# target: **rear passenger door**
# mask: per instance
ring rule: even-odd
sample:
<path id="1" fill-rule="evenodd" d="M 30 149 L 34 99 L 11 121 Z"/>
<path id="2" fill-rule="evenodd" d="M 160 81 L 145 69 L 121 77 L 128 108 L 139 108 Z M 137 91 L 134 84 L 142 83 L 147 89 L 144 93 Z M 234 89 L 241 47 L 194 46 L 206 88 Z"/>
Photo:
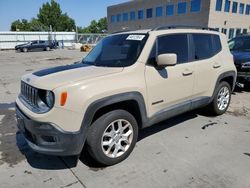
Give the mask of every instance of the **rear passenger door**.
<path id="1" fill-rule="evenodd" d="M 218 76 L 220 73 L 222 69 L 222 65 L 221 59 L 219 54 L 222 49 L 219 35 L 211 34 L 192 33 L 191 41 L 190 41 L 192 45 L 191 45 L 193 49 L 192 55 L 193 63 L 195 66 L 195 77 L 193 95 L 194 93 L 193 99 L 200 99 L 209 100 L 209 97 L 211 97 L 213 93 Z"/>
<path id="2" fill-rule="evenodd" d="M 189 61 L 190 57 L 189 48 L 189 39 L 188 35 L 184 33 L 185 34 L 171 34 L 163 36 L 158 37 L 152 50 L 147 64 L 145 72 L 145 76 L 147 87 L 147 91 L 149 111 L 149 116 L 151 116 L 159 111 L 171 108 L 171 107 L 176 108 L 180 107 L 180 111 L 181 110 L 191 107 L 191 99 L 194 80 L 194 69 L 193 65 Z M 164 68 L 159 69 L 156 64 L 156 56 L 165 53 L 175 53 L 177 56 L 177 65 L 173 66 L 169 66 Z"/>

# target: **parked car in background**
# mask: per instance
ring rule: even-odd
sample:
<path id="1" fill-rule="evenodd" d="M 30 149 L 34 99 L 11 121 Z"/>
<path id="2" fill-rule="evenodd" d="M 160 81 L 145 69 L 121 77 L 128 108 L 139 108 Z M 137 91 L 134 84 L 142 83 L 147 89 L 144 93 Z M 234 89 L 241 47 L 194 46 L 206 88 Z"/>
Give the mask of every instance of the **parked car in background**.
<path id="1" fill-rule="evenodd" d="M 33 51 L 44 51 L 42 50 L 48 51 L 52 49 L 58 48 L 57 47 L 57 42 L 53 41 L 47 41 L 39 40 L 35 40 L 37 41 L 32 41 L 27 43 L 15 46 L 15 50 L 18 51 L 24 52 Z"/>
<path id="2" fill-rule="evenodd" d="M 237 37 L 230 40 L 229 43 L 230 50 L 234 57 L 234 62 L 238 72 L 237 81 L 241 87 L 250 88 L 250 34 L 245 34 L 243 35 L 237 36 Z"/>

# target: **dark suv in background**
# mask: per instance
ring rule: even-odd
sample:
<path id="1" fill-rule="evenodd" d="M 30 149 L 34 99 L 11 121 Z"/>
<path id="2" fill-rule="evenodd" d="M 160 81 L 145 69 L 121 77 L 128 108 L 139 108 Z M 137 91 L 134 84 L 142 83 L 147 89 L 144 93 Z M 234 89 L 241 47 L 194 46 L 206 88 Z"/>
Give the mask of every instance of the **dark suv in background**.
<path id="1" fill-rule="evenodd" d="M 230 50 L 234 57 L 234 62 L 238 72 L 237 81 L 240 85 L 241 86 L 246 88 L 250 88 L 250 34 L 245 34 L 243 35 L 237 36 L 237 37 L 230 40 L 229 43 Z"/>
<path id="2" fill-rule="evenodd" d="M 57 48 L 57 42 L 55 41 L 49 41 L 35 40 L 37 41 L 32 41 L 27 43 L 15 46 L 15 50 L 18 51 L 24 52 L 33 51 L 42 51 L 44 50 L 49 51 L 49 50 Z"/>

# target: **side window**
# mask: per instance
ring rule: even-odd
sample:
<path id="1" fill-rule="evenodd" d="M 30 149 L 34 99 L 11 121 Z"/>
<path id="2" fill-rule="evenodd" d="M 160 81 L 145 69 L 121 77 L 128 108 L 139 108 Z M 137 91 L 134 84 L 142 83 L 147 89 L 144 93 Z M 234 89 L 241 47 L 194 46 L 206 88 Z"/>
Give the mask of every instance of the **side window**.
<path id="1" fill-rule="evenodd" d="M 157 43 L 158 41 L 158 55 L 166 53 L 175 53 L 177 56 L 177 63 L 179 64 L 188 62 L 188 39 L 187 34 L 175 34 L 171 35 L 168 35 L 159 37 Z"/>
<path id="2" fill-rule="evenodd" d="M 148 60 L 147 64 L 154 66 L 157 66 L 156 61 L 156 44 L 155 42 L 151 50 Z"/>
<path id="3" fill-rule="evenodd" d="M 212 35 L 213 39 L 213 55 L 215 55 L 219 53 L 222 49 L 221 41 L 219 36 L 217 35 Z"/>
<path id="4" fill-rule="evenodd" d="M 219 53 L 222 49 L 220 38 L 218 35 L 208 34 L 192 34 L 193 38 L 194 46 L 194 55 L 193 59 L 196 60 L 201 60 L 210 58 Z"/>
<path id="5" fill-rule="evenodd" d="M 209 34 L 191 34 L 193 35 L 194 49 L 195 53 L 194 56 L 194 60 L 201 60 L 209 58 L 213 56 L 213 45 L 212 36 Z"/>

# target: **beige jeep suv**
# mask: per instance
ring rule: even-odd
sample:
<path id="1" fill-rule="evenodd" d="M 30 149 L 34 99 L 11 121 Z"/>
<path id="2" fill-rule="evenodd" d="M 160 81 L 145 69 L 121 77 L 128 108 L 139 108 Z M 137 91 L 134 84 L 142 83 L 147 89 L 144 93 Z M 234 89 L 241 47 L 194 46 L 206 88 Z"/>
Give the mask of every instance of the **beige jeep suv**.
<path id="1" fill-rule="evenodd" d="M 85 145 L 93 159 L 104 165 L 113 165 L 127 158 L 135 146 L 139 130 L 169 118 L 197 108 L 206 107 L 215 115 L 223 114 L 227 109 L 230 103 L 231 93 L 234 88 L 236 76 L 236 71 L 225 35 L 210 29 L 196 29 L 168 27 L 156 28 L 158 29 L 118 33 L 109 36 L 102 40 L 80 63 L 52 68 L 35 72 L 22 77 L 20 94 L 16 100 L 16 111 L 19 129 L 24 135 L 30 147 L 37 152 L 54 155 L 79 155 Z"/>

